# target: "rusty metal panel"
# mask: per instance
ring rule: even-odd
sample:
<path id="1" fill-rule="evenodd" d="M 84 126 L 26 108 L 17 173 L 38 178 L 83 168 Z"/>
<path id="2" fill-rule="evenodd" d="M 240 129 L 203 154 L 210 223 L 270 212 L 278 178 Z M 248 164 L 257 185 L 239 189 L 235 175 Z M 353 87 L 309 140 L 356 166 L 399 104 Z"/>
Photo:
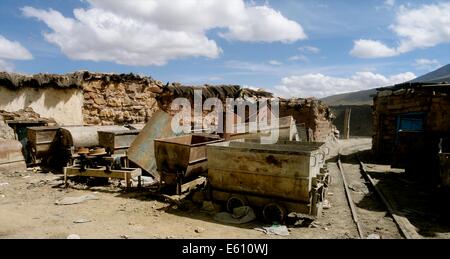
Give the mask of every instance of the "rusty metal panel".
<path id="1" fill-rule="evenodd" d="M 28 127 L 27 131 L 28 141 L 29 146 L 30 150 L 29 150 L 31 154 L 34 159 L 40 159 L 44 157 L 49 155 L 50 150 L 51 146 L 55 143 L 57 136 L 58 130 L 59 132 L 60 127 L 50 126 L 44 126 L 40 127 Z"/>
<path id="2" fill-rule="evenodd" d="M 154 145 L 154 139 L 174 136 L 176 135 L 172 130 L 171 126 L 171 122 L 173 117 L 167 113 L 163 111 L 156 111 L 152 116 L 146 126 L 142 129 L 140 133 L 133 142 L 128 150 L 128 154 L 129 160 L 137 165 L 147 172 L 151 174 L 156 177 L 159 176 L 156 169 L 156 165 Z"/>
<path id="3" fill-rule="evenodd" d="M 183 177 L 190 178 L 199 175 L 207 170 L 206 153 L 206 145 L 224 141 L 219 136 L 213 135 L 201 135 L 196 134 L 192 135 L 187 135 L 183 136 L 159 139 L 154 140 L 155 144 L 155 155 L 158 172 L 164 172 L 162 179 L 166 184 L 170 185 L 177 184 L 173 180 L 176 178 L 172 177 L 178 173 L 183 173 Z"/>
<path id="4" fill-rule="evenodd" d="M 317 148 L 320 144 L 314 146 L 309 143 L 287 142 L 271 145 L 265 145 L 254 142 L 234 141 L 208 145 L 208 178 L 212 188 L 229 192 L 244 193 L 260 196 L 277 198 L 300 202 L 309 202 L 313 179 L 319 173 L 321 165 L 318 160 L 318 156 L 323 157 L 323 152 Z"/>
<path id="5" fill-rule="evenodd" d="M 98 131 L 99 141 L 99 145 L 105 148 L 108 152 L 113 153 L 125 153 L 131 145 L 136 138 L 140 132 L 140 130 L 128 130 L 124 131 Z"/>

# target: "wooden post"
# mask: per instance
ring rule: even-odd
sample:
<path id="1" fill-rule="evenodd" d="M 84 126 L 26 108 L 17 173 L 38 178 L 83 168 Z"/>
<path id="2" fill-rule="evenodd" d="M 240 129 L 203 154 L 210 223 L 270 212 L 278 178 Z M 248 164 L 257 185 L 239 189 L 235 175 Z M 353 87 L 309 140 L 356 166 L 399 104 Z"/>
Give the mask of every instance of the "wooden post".
<path id="1" fill-rule="evenodd" d="M 350 122 L 351 112 L 351 108 L 347 108 L 345 112 L 344 121 L 344 139 L 349 139 L 350 137 Z"/>

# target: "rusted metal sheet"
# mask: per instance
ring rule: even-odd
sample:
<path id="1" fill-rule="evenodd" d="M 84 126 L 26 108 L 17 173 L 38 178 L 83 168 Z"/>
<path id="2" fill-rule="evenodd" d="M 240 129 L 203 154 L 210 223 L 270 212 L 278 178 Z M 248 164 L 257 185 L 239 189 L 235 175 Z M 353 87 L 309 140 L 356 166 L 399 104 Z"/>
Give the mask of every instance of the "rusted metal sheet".
<path id="1" fill-rule="evenodd" d="M 60 128 L 55 126 L 42 126 L 40 127 L 28 127 L 27 131 L 29 151 L 31 155 L 33 163 L 39 162 L 43 158 L 48 157 L 50 153 L 50 149 L 55 143 L 57 139 L 57 134 Z"/>
<path id="2" fill-rule="evenodd" d="M 152 116 L 144 128 L 136 138 L 133 142 L 128 150 L 128 156 L 130 161 L 131 161 L 144 170 L 149 173 L 156 177 L 160 177 L 156 169 L 156 164 L 154 146 L 154 139 L 160 138 L 171 137 L 176 135 L 172 130 L 171 123 L 173 117 L 167 113 L 163 111 L 156 111 Z"/>
<path id="3" fill-rule="evenodd" d="M 128 128 L 121 126 L 72 126 L 70 127 L 62 127 L 60 131 L 61 133 L 61 142 L 62 146 L 67 147 L 96 147 L 100 145 L 99 140 L 98 131 L 122 131 L 129 130 Z"/>
<path id="4" fill-rule="evenodd" d="M 213 199 L 225 201 L 233 194 L 238 194 L 255 206 L 264 206 L 271 202 L 280 202 L 288 209 L 292 208 L 295 212 L 304 213 L 312 213 L 311 206 L 316 190 L 322 186 L 321 179 L 323 179 L 321 169 L 324 164 L 325 154 L 322 148 L 325 143 L 311 143 L 288 141 L 281 141 L 275 144 L 259 144 L 257 140 L 245 139 L 247 140 L 232 141 L 209 145 L 207 149 L 208 159 L 208 179 L 213 191 Z"/>
<path id="5" fill-rule="evenodd" d="M 99 141 L 99 145 L 106 148 L 107 152 L 111 154 L 122 154 L 126 153 L 128 149 L 136 138 L 140 132 L 140 130 L 128 130 L 124 131 L 98 131 Z"/>
<path id="6" fill-rule="evenodd" d="M 158 171 L 162 174 L 161 179 L 166 185 L 176 185 L 177 173 L 182 175 L 182 177 L 188 179 L 199 175 L 207 171 L 206 152 L 206 145 L 224 141 L 219 136 L 213 135 L 199 135 L 195 134 L 154 140 L 155 146 L 155 155 Z"/>
<path id="7" fill-rule="evenodd" d="M 22 145 L 19 141 L 13 140 L 5 140 L 1 139 L 0 142 L 0 169 L 5 170 L 25 170 L 26 168 L 25 159 L 22 153 Z"/>
<path id="8" fill-rule="evenodd" d="M 259 126 L 257 133 L 250 133 L 250 123 L 238 124 L 234 125 L 233 132 L 237 132 L 235 133 L 227 134 L 226 140 L 233 140 L 245 138 L 253 138 L 261 136 L 266 136 L 270 135 L 272 130 L 278 130 L 279 134 L 279 139 L 284 140 L 289 140 L 293 141 L 296 140 L 300 140 L 299 135 L 297 131 L 296 123 L 295 119 L 291 116 L 286 116 L 288 117 L 283 117 L 278 119 L 278 125 L 268 125 L 263 127 Z M 245 133 L 237 133 L 239 128 Z"/>

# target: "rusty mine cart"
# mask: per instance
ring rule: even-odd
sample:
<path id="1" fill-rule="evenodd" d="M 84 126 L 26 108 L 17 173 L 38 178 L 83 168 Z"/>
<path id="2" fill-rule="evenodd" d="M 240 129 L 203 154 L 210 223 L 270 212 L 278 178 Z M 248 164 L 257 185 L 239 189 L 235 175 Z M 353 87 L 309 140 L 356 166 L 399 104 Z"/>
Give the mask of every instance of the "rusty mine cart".
<path id="1" fill-rule="evenodd" d="M 207 166 L 206 145 L 224 141 L 219 136 L 213 135 L 194 134 L 192 135 L 187 135 L 167 138 L 157 139 L 154 140 L 154 146 L 157 169 L 160 175 L 160 182 L 166 187 L 176 187 L 176 193 L 181 195 L 181 187 L 184 182 L 190 181 L 201 175 L 206 173 L 208 168 Z"/>
<path id="2" fill-rule="evenodd" d="M 328 172 L 324 166 L 328 150 L 323 143 L 300 142 L 290 141 L 280 141 L 275 144 L 261 144 L 258 140 L 244 139 L 213 144 L 207 146 L 208 168 L 208 183 L 213 200 L 225 202 L 228 210 L 245 205 L 262 208 L 262 212 L 265 219 L 274 221 L 283 222 L 287 215 L 292 212 L 314 218 L 321 216 L 322 204 L 325 198 L 330 180 Z"/>

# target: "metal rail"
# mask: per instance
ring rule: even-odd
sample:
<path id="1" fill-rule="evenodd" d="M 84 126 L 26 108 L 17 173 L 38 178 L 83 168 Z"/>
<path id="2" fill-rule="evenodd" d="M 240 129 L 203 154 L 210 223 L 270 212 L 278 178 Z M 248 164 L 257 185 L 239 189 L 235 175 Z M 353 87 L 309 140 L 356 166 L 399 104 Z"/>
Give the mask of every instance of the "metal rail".
<path id="1" fill-rule="evenodd" d="M 359 236 L 361 239 L 364 238 L 362 228 L 359 222 L 356 208 L 350 193 L 347 182 L 345 176 L 343 167 L 341 162 L 340 155 L 339 153 L 338 158 L 338 165 L 341 176 L 343 180 L 343 183 L 347 199 L 349 206 L 350 207 L 353 220 L 355 223 L 356 224 Z"/>

